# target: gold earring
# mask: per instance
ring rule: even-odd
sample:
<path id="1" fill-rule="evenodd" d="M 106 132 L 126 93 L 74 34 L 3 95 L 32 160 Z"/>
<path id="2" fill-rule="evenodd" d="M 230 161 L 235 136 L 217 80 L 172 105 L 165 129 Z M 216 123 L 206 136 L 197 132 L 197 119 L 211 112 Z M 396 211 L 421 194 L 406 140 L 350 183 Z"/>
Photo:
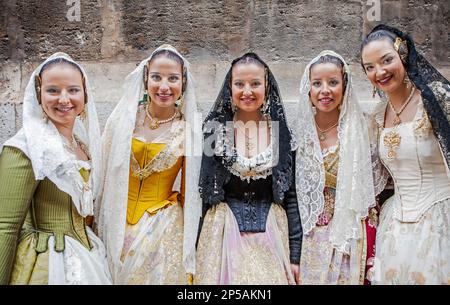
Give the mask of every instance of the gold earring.
<path id="1" fill-rule="evenodd" d="M 42 109 L 43 112 L 42 117 L 44 123 L 48 123 L 49 118 L 45 111 Z"/>
<path id="2" fill-rule="evenodd" d="M 176 107 L 180 109 L 181 110 L 184 104 L 184 95 L 183 93 L 180 97 L 180 99 L 175 103 Z"/>
<path id="3" fill-rule="evenodd" d="M 83 111 L 79 114 L 80 118 L 84 121 L 86 118 L 86 112 L 84 108 Z"/>
<path id="4" fill-rule="evenodd" d="M 236 106 L 232 101 L 230 98 L 231 111 L 232 109 L 233 114 L 236 113 Z"/>
<path id="5" fill-rule="evenodd" d="M 404 85 L 405 83 L 408 89 L 409 88 L 411 87 L 411 82 L 407 73 L 405 71 L 405 76 L 403 81 Z"/>
<path id="6" fill-rule="evenodd" d="M 374 86 L 373 85 L 372 97 L 375 98 L 377 91 L 376 87 Z"/>

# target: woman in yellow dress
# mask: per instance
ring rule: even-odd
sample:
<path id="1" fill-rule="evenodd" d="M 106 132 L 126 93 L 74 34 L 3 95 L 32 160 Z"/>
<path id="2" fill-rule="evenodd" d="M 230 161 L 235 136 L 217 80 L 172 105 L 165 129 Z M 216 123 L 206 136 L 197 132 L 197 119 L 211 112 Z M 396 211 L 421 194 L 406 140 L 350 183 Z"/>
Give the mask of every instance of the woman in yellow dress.
<path id="1" fill-rule="evenodd" d="M 201 148 L 201 126 L 195 116 L 197 110 L 192 78 L 189 72 L 189 63 L 170 45 L 163 45 L 157 49 L 128 76 L 124 87 L 125 93 L 108 120 L 103 137 L 103 149 L 105 160 L 105 177 L 99 214 L 99 233 L 107 247 L 108 258 L 116 284 L 188 284 L 189 274 L 195 273 L 195 245 L 197 229 L 201 210 L 197 184 L 201 157 L 196 157 L 191 148 Z M 196 125 L 198 133 L 193 132 Z M 189 183 L 185 184 L 187 177 Z"/>
<path id="2" fill-rule="evenodd" d="M 23 106 L 23 127 L 17 134 L 6 142 L 0 156 L 0 284 L 111 284 L 111 278 L 106 258 L 105 248 L 101 240 L 96 236 L 88 225 L 89 218 L 94 212 L 94 200 L 98 192 L 101 180 L 101 160 L 100 131 L 90 87 L 84 70 L 65 53 L 56 53 L 50 57 L 33 72 L 25 92 Z"/>

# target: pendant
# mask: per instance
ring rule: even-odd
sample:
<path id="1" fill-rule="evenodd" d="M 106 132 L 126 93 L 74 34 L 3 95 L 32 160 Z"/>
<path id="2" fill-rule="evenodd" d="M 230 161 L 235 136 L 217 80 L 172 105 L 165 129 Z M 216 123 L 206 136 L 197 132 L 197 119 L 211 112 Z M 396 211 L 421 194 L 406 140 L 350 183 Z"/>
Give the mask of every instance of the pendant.
<path id="1" fill-rule="evenodd" d="M 252 143 L 248 141 L 246 143 L 246 147 L 247 151 L 253 150 L 254 146 L 254 143 Z"/>
<path id="2" fill-rule="evenodd" d="M 149 124 L 150 129 L 154 130 L 158 128 L 159 128 L 159 122 L 156 120 L 151 120 L 150 125 Z"/>
<path id="3" fill-rule="evenodd" d="M 319 132 L 319 140 L 321 141 L 325 141 L 326 139 L 326 134 L 321 132 L 320 134 Z"/>
<path id="4" fill-rule="evenodd" d="M 392 159 L 392 158 L 396 158 L 397 154 L 395 150 L 396 149 L 400 146 L 401 141 L 401 137 L 399 133 L 395 131 L 391 131 L 387 133 L 386 133 L 383 140 L 385 147 L 388 148 L 388 158 Z"/>
<path id="5" fill-rule="evenodd" d="M 401 122 L 401 120 L 399 116 L 396 116 L 396 117 L 393 122 L 394 127 L 395 126 L 400 124 Z"/>

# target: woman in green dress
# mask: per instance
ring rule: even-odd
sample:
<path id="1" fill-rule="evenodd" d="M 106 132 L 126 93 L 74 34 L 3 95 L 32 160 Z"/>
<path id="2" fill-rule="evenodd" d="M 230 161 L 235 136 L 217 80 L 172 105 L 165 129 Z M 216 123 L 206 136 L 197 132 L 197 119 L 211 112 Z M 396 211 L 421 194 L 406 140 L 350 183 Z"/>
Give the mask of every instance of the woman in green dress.
<path id="1" fill-rule="evenodd" d="M 87 224 L 90 216 L 94 215 L 94 202 L 101 179 L 101 163 L 100 132 L 94 103 L 84 70 L 67 55 L 63 53 L 56 53 L 50 57 L 33 72 L 24 94 L 23 109 L 23 128 L 14 136 L 6 142 L 0 155 L 0 284 L 111 284 L 111 276 L 107 266 L 104 245 Z"/>

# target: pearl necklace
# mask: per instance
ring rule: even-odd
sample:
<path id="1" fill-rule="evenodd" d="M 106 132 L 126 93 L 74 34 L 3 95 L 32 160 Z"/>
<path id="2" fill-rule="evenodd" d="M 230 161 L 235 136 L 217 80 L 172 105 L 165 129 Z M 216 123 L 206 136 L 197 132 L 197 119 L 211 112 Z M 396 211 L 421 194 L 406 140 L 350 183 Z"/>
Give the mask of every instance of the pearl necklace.
<path id="1" fill-rule="evenodd" d="M 400 133 L 396 130 L 398 126 L 401 122 L 400 115 L 405 108 L 411 101 L 415 90 L 414 85 L 409 96 L 401 108 L 399 112 L 396 111 L 392 104 L 390 100 L 388 100 L 388 104 L 393 111 L 395 113 L 396 117 L 393 122 L 393 129 L 385 134 L 383 138 L 383 143 L 388 150 L 387 156 L 390 160 L 396 158 L 397 154 L 396 149 L 400 147 L 401 142 L 401 138 Z"/>
<path id="2" fill-rule="evenodd" d="M 161 124 L 164 124 L 172 121 L 176 118 L 178 118 L 180 114 L 179 113 L 176 109 L 174 113 L 170 118 L 163 120 L 159 120 L 154 118 L 150 115 L 149 108 L 149 104 L 147 104 L 145 108 L 146 114 L 150 121 L 150 126 L 149 124 L 150 129 L 154 130 L 160 127 Z"/>
<path id="3" fill-rule="evenodd" d="M 393 112 L 395 113 L 396 117 L 393 122 L 394 127 L 395 126 L 400 124 L 401 122 L 400 115 L 412 99 L 415 90 L 413 85 L 410 93 L 407 99 L 399 111 L 397 112 L 394 107 L 390 99 L 388 99 L 388 103 Z"/>

